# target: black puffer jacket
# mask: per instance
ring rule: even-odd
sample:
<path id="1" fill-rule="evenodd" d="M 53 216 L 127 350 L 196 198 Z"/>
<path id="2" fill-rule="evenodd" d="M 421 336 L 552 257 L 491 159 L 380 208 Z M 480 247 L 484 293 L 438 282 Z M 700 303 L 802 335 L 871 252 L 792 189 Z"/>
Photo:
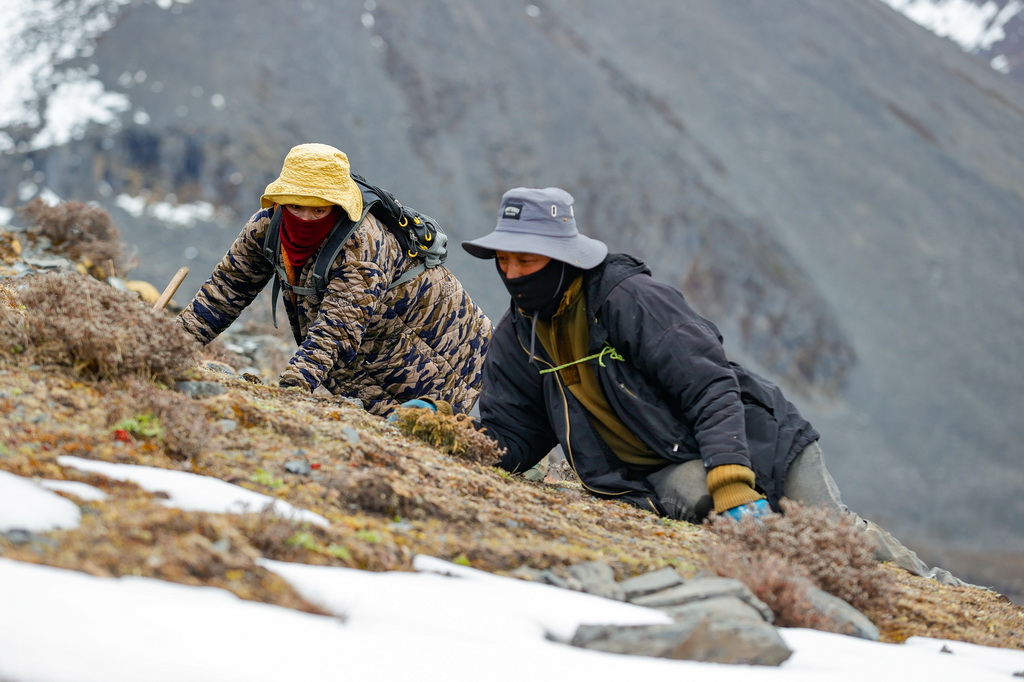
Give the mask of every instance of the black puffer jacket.
<path id="1" fill-rule="evenodd" d="M 798 453 L 819 435 L 774 384 L 727 360 L 717 328 L 693 310 L 678 290 L 653 280 L 645 263 L 625 254 L 614 254 L 583 276 L 589 323 L 590 355 L 610 344 L 625 360 L 617 361 L 604 357 L 604 367 L 592 360 L 606 398 L 622 422 L 655 452 L 670 462 L 703 459 L 706 470 L 722 464 L 740 464 L 753 467 L 757 484 L 776 510 L 788 467 Z M 486 359 L 480 403 L 481 423 L 507 452 L 500 464 L 509 471 L 524 471 L 537 463 L 558 443 L 585 487 L 596 496 L 620 499 L 663 514 L 664 510 L 644 472 L 630 468 L 612 453 L 589 420 L 588 413 L 562 382 L 558 372 L 538 373 L 553 365 L 539 342 L 532 343 L 531 321 L 512 308 L 501 320 L 493 335 Z"/>

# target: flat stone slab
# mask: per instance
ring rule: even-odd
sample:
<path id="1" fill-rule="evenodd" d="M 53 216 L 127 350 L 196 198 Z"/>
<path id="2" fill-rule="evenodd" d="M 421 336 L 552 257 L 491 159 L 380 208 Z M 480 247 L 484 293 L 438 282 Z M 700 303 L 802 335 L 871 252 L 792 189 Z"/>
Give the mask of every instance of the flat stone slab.
<path id="1" fill-rule="evenodd" d="M 661 609 L 677 622 L 684 622 L 696 620 L 706 617 L 716 620 L 721 620 L 761 622 L 774 622 L 774 614 L 769 610 L 765 613 L 749 603 L 737 597 L 729 596 L 722 596 Z"/>
<path id="2" fill-rule="evenodd" d="M 691 622 L 666 625 L 618 626 L 580 626 L 571 642 L 573 646 L 612 653 L 731 664 L 778 666 L 791 656 L 792 652 L 774 627 L 764 622 L 717 620 L 704 618 Z"/>
<path id="3" fill-rule="evenodd" d="M 666 567 L 661 569 L 640 575 L 621 581 L 619 584 L 624 593 L 626 599 L 632 601 L 638 597 L 665 590 L 682 585 L 685 581 L 672 567 Z"/>

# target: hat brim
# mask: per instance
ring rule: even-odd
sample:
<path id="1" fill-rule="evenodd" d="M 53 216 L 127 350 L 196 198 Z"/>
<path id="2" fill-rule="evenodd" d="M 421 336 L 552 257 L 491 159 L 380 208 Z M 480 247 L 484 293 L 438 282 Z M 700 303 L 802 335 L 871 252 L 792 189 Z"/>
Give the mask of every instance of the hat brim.
<path id="1" fill-rule="evenodd" d="M 608 247 L 603 242 L 577 233 L 570 237 L 556 237 L 518 232 L 496 231 L 474 240 L 464 241 L 460 245 L 472 256 L 483 259 L 493 259 L 496 251 L 505 251 L 515 253 L 530 253 L 542 255 L 584 269 L 592 269 L 601 263 L 608 254 Z"/>
<path id="2" fill-rule="evenodd" d="M 296 203 L 302 205 L 336 205 L 341 206 L 352 221 L 358 221 L 361 216 L 363 207 L 362 194 L 357 185 L 351 181 L 342 185 L 324 190 L 305 187 L 279 179 L 266 186 L 265 192 L 261 198 L 261 206 L 266 209 L 274 204 Z"/>

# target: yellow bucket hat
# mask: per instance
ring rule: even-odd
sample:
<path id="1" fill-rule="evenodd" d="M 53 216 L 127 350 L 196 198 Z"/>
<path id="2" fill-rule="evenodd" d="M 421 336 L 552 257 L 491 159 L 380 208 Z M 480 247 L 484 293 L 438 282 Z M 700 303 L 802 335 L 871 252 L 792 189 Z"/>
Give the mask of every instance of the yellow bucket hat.
<path id="1" fill-rule="evenodd" d="M 293 204 L 305 206 L 318 206 L 337 205 L 343 207 L 350 219 L 356 222 L 361 217 L 363 205 L 361 192 L 351 176 L 349 160 L 346 154 L 330 145 L 313 143 L 294 146 L 285 157 L 280 176 L 267 186 L 261 198 L 261 206 L 266 209 L 274 204 Z"/>

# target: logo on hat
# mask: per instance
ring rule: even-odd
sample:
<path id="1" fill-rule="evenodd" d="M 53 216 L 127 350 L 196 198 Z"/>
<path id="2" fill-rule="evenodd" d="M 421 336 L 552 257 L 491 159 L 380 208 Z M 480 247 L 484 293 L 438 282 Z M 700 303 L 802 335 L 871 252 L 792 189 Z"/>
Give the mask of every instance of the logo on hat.
<path id="1" fill-rule="evenodd" d="M 517 204 L 510 203 L 504 206 L 502 213 L 502 218 L 509 219 L 519 220 L 523 206 L 522 202 Z"/>

